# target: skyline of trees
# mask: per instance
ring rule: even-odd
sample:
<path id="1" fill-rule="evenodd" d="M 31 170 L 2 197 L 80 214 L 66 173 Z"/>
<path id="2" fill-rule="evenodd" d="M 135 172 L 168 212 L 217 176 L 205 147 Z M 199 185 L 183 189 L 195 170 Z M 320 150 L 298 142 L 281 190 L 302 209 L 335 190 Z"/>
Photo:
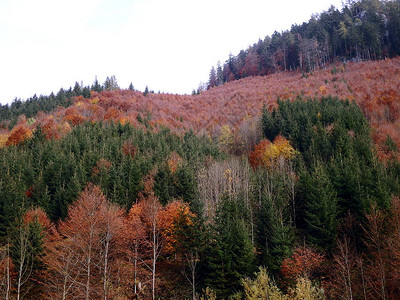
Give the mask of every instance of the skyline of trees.
<path id="1" fill-rule="evenodd" d="M 328 10 L 312 16 L 310 20 L 301 24 L 293 24 L 290 30 L 275 32 L 235 55 L 230 54 L 227 60 L 222 64 L 218 62 L 217 67 L 212 67 L 209 75 L 208 88 L 219 86 L 227 82 L 251 76 L 265 75 L 288 70 L 300 70 L 304 72 L 311 72 L 317 68 L 336 62 L 373 60 L 394 57 L 400 54 L 400 2 L 396 0 L 385 1 L 377 0 L 354 0 L 346 2 L 342 9 L 331 6 Z"/>

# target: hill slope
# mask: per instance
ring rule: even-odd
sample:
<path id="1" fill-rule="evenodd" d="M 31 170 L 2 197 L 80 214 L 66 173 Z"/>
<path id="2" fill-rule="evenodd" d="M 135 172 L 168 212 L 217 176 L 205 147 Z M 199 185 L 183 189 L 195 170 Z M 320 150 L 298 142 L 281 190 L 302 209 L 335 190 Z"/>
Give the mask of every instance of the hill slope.
<path id="1" fill-rule="evenodd" d="M 304 74 L 300 72 L 283 72 L 265 76 L 250 77 L 228 83 L 222 86 L 213 88 L 195 96 L 150 93 L 145 96 L 141 92 L 124 90 L 92 92 L 90 99 L 75 97 L 73 106 L 59 109 L 50 114 L 40 114 L 28 124 L 23 118 L 18 125 L 25 124 L 32 129 L 39 125 L 48 133 L 48 138 L 58 137 L 63 132 L 67 132 L 70 125 L 74 126 L 87 120 L 92 121 L 108 120 L 123 123 L 128 122 L 140 126 L 139 120 L 146 119 L 152 125 L 165 125 L 179 132 L 191 129 L 196 132 L 208 133 L 213 136 L 218 135 L 222 126 L 227 124 L 234 133 L 239 130 L 244 121 L 259 116 L 264 105 L 270 109 L 276 106 L 277 98 L 294 100 L 299 97 L 311 98 L 331 95 L 340 99 L 354 100 L 361 108 L 374 129 L 373 138 L 379 144 L 383 144 L 389 134 L 396 144 L 400 146 L 400 74 L 400 58 L 385 60 L 331 65 L 327 68 Z M 3 131 L 3 144 L 10 134 Z"/>
<path id="2" fill-rule="evenodd" d="M 310 73 L 284 72 L 264 77 L 252 77 L 232 82 L 192 97 L 121 90 L 93 92 L 86 98 L 78 96 L 71 99 L 72 105 L 28 118 L 21 116 L 16 126 L 9 132 L 3 129 L 0 156 L 0 207 L 0 294 L 5 298 L 23 292 L 30 299 L 55 299 L 67 294 L 79 299 L 85 294 L 96 300 L 108 294 L 110 299 L 129 299 L 139 296 L 166 299 L 188 299 L 196 293 L 214 293 L 218 299 L 224 299 L 236 292 L 255 288 L 259 279 L 243 284 L 243 279 L 253 274 L 257 266 L 266 267 L 279 285 L 273 289 L 279 294 L 294 289 L 286 299 L 303 298 L 304 290 L 334 299 L 348 298 L 399 299 L 400 244 L 399 239 L 400 186 L 399 141 L 399 91 L 400 57 L 390 60 L 332 66 Z M 375 138 L 382 163 L 378 161 L 371 135 Z M 28 253 L 26 261 L 20 259 L 20 253 Z M 268 276 L 261 268 L 258 277 Z M 87 249 L 94 255 L 88 260 Z M 328 95 L 351 100 L 342 101 Z M 316 295 L 311 299 L 325 299 Z M 185 278 L 189 271 L 192 279 Z"/>

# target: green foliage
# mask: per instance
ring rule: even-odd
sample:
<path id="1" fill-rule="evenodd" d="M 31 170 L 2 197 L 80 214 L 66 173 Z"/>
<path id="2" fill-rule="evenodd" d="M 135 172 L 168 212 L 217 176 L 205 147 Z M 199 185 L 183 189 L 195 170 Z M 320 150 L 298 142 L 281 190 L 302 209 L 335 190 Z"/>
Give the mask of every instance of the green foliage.
<path id="1" fill-rule="evenodd" d="M 312 71 L 319 67 L 325 67 L 328 62 L 347 61 L 373 60 L 396 56 L 400 54 L 400 3 L 396 0 L 385 1 L 379 0 L 361 0 L 359 1 L 347 1 L 341 10 L 332 6 L 327 10 L 311 17 L 310 21 L 297 25 L 292 25 L 291 29 L 280 32 L 275 31 L 272 36 L 268 36 L 240 52 L 234 57 L 231 53 L 223 66 L 218 65 L 217 72 L 213 66 L 210 73 L 208 85 L 210 87 L 249 76 L 264 75 L 286 70 L 301 69 L 303 79 L 312 76 Z M 334 67 L 331 71 L 332 76 L 340 71 Z"/>
<path id="2" fill-rule="evenodd" d="M 227 296 L 240 289 L 240 281 L 243 276 L 248 276 L 253 272 L 255 259 L 254 254 L 254 250 L 251 244 L 248 230 L 241 216 L 239 205 L 233 201 L 225 199 L 220 205 L 217 212 L 217 217 L 212 232 L 212 237 L 209 247 L 205 250 L 206 258 L 204 271 L 205 277 L 204 281 L 206 286 L 211 287 L 216 293 L 220 300 Z"/>
<path id="3" fill-rule="evenodd" d="M 320 247 L 323 249 L 332 249 L 335 245 L 337 225 L 337 195 L 328 175 L 322 166 L 317 166 L 312 172 L 311 174 L 302 174 L 300 185 L 303 188 L 306 208 L 305 219 L 308 231 L 307 237 L 311 243 Z"/>
<path id="4" fill-rule="evenodd" d="M 298 214 L 296 220 L 299 227 L 306 230 L 309 240 L 314 244 L 325 250 L 332 249 L 335 241 L 337 222 L 336 217 L 342 218 L 350 211 L 362 223 L 371 206 L 375 204 L 382 209 L 388 209 L 390 205 L 390 196 L 393 189 L 389 183 L 397 177 L 389 177 L 387 170 L 375 159 L 368 123 L 357 105 L 348 101 L 341 101 L 335 98 L 328 97 L 320 100 L 296 101 L 278 101 L 279 107 L 270 112 L 264 109 L 262 121 L 265 136 L 271 140 L 280 134 L 289 139 L 294 148 L 300 152 L 295 165 L 295 171 L 301 177 L 297 185 L 296 206 Z"/>
<path id="5" fill-rule="evenodd" d="M 0 173 L 0 194 L 2 198 L 0 205 L 0 217 L 2 221 L 0 229 L 3 235 L 7 227 L 14 218 L 16 209 L 24 202 L 26 206 L 37 205 L 45 209 L 52 221 L 66 216 L 68 206 L 88 182 L 99 184 L 104 192 L 110 200 L 126 208 L 130 207 L 141 189 L 141 178 L 152 169 L 158 170 L 156 186 L 157 192 L 165 203 L 174 198 L 181 198 L 188 202 L 195 201 L 195 182 L 193 170 L 207 156 L 219 157 L 220 153 L 215 145 L 211 144 L 207 139 L 199 137 L 190 132 L 182 136 L 174 135 L 167 129 L 162 129 L 158 131 L 137 129 L 129 125 L 96 123 L 79 126 L 63 139 L 46 141 L 43 138 L 39 129 L 30 141 L 16 147 L 7 147 L 0 150 L 0 168 L 7 171 Z M 173 150 L 183 158 L 183 164 L 176 173 L 172 174 L 165 169 L 166 159 Z M 132 143 L 137 149 L 137 153 L 133 156 L 128 153 L 124 153 L 123 146 L 126 142 Z"/>
<path id="6" fill-rule="evenodd" d="M 294 230 L 290 208 L 289 197 L 287 193 L 287 186 L 285 186 L 283 174 L 276 171 L 272 172 L 259 170 L 258 175 L 260 179 L 259 186 L 262 192 L 258 201 L 262 200 L 256 214 L 256 239 L 259 252 L 258 256 L 260 264 L 267 267 L 274 274 L 278 274 L 282 260 L 290 255 L 294 240 Z"/>
<path id="7" fill-rule="evenodd" d="M 327 97 L 320 100 L 314 100 L 302 101 L 302 99 L 293 102 L 285 101 L 278 101 L 279 108 L 269 112 L 264 109 L 262 121 L 264 134 L 268 139 L 272 140 L 280 134 L 289 139 L 294 147 L 296 149 L 302 153 L 303 159 L 306 163 L 308 167 L 313 164 L 316 157 L 326 162 L 333 156 L 344 155 L 349 155 L 352 150 L 366 159 L 372 160 L 372 143 L 369 136 L 369 127 L 367 122 L 361 111 L 357 105 L 348 101 L 342 101 L 336 98 Z"/>

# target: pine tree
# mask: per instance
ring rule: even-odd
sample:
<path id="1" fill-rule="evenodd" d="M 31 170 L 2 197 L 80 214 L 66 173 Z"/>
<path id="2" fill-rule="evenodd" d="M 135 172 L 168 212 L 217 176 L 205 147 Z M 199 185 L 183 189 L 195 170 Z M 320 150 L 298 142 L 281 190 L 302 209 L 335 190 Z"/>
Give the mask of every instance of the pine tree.
<path id="1" fill-rule="evenodd" d="M 241 216 L 238 203 L 224 199 L 217 211 L 216 221 L 212 236 L 212 242 L 206 252 L 206 268 L 207 272 L 205 280 L 205 284 L 215 290 L 219 298 L 226 297 L 236 290 L 240 289 L 241 278 L 251 275 L 255 267 L 255 258 L 248 230 Z"/>
<path id="2" fill-rule="evenodd" d="M 305 193 L 306 208 L 305 215 L 305 220 L 307 224 L 308 236 L 311 243 L 323 249 L 333 249 L 336 237 L 337 221 L 337 195 L 326 171 L 322 165 L 317 165 L 310 175 L 304 173 L 301 177 L 301 187 Z"/>
<path id="3" fill-rule="evenodd" d="M 208 89 L 215 87 L 217 84 L 217 78 L 216 71 L 214 67 L 213 66 L 210 72 L 209 80 L 208 85 Z"/>
<path id="4" fill-rule="evenodd" d="M 145 91 L 143 93 L 144 97 L 145 95 L 146 97 L 149 92 L 149 89 L 147 85 L 146 84 Z"/>
<path id="5" fill-rule="evenodd" d="M 104 89 L 103 88 L 99 83 L 96 75 L 95 82 L 92 84 L 91 89 L 91 90 L 96 92 L 100 92 Z"/>
<path id="6" fill-rule="evenodd" d="M 291 210 L 292 201 L 289 195 L 289 187 L 285 181 L 285 174 L 277 170 L 272 171 L 267 169 L 258 169 L 256 175 L 256 190 L 258 194 L 256 194 L 257 203 L 255 213 L 255 220 L 256 244 L 258 251 L 258 256 L 259 264 L 268 268 L 269 272 L 275 275 L 279 272 L 282 260 L 289 256 L 294 242 L 294 229 Z"/>

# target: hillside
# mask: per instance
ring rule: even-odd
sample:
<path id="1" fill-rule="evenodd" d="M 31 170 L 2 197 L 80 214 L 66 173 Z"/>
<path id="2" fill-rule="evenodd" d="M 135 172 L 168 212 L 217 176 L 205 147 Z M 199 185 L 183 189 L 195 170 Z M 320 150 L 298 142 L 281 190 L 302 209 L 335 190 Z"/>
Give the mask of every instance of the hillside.
<path id="1" fill-rule="evenodd" d="M 135 90 L 132 82 L 126 90 L 119 87 L 115 76 L 107 77 L 103 85 L 96 79 L 90 87 L 77 82 L 74 86 L 46 96 L 42 95 L 0 106 L 0 298 L 22 300 L 114 299 L 237 300 L 271 299 L 275 300 L 400 299 L 400 0 L 347 0 L 340 11 L 333 7 L 290 29 L 259 41 L 211 70 L 208 85 L 188 96 Z M 83 48 L 75 47 L 79 55 Z"/>
<path id="2" fill-rule="evenodd" d="M 241 51 L 235 56 L 231 54 L 224 64 L 218 63 L 217 68 L 212 67 L 209 78 L 208 87 L 218 86 L 227 82 L 250 76 L 265 75 L 281 71 L 294 70 L 311 71 L 319 67 L 323 67 L 332 62 L 345 61 L 360 61 L 381 59 L 394 57 L 400 54 L 399 34 L 400 28 L 400 1 L 359 0 L 343 2 L 343 7 L 339 9 L 332 6 L 326 11 L 313 15 L 309 21 L 301 24 L 293 24 L 290 30 L 276 32 L 255 43 L 247 49 Z"/>
<path id="3" fill-rule="evenodd" d="M 96 83 L 91 87 L 76 86 L 55 95 L 30 98 L 28 103 L 17 102 L 2 108 L 0 129 L 0 298 L 14 299 L 82 299 L 83 295 L 88 299 L 232 299 L 304 299 L 306 294 L 312 299 L 398 299 L 400 295 L 400 238 L 400 57 L 382 60 L 331 64 L 311 71 L 286 71 L 264 76 L 247 77 L 214 87 L 195 95 L 177 95 L 119 89 L 114 76 L 106 88 Z"/>
<path id="4" fill-rule="evenodd" d="M 190 129 L 196 132 L 206 133 L 214 137 L 218 136 L 222 126 L 227 125 L 233 133 L 240 134 L 240 129 L 248 124 L 250 119 L 259 117 L 263 105 L 270 109 L 276 106 L 277 99 L 317 98 L 328 95 L 357 102 L 373 129 L 373 140 L 383 149 L 388 134 L 396 144 L 400 147 L 400 134 L 398 128 L 400 120 L 400 58 L 382 60 L 358 63 L 334 64 L 322 69 L 307 73 L 297 71 L 283 72 L 261 77 L 251 77 L 231 82 L 211 89 L 194 96 L 150 93 L 145 96 L 141 92 L 126 90 L 92 92 L 90 98 L 74 97 L 74 104 L 66 108 L 60 108 L 50 114 L 40 114 L 29 122 L 21 121 L 32 130 L 38 125 L 42 127 L 48 138 L 57 137 L 69 127 L 88 121 L 112 121 L 140 125 L 138 119 L 148 119 L 150 125 L 164 125 L 177 132 L 183 132 Z M 3 131 L 3 145 L 9 133 Z"/>

